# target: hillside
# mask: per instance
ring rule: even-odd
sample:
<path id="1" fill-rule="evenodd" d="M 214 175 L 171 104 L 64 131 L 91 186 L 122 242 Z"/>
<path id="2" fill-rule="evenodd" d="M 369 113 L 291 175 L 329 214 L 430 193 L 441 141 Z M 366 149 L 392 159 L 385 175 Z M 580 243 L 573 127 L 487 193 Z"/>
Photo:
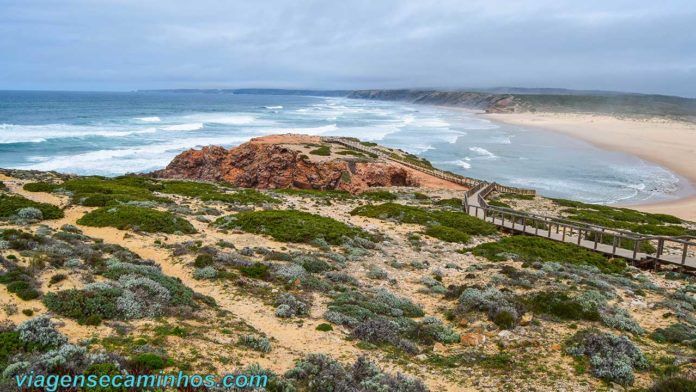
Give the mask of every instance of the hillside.
<path id="1" fill-rule="evenodd" d="M 202 181 L 127 175 L 115 178 L 64 176 L 56 173 L 0 170 L 0 295 L 3 305 L 0 329 L 0 390 L 12 391 L 10 377 L 21 372 L 91 374 L 179 372 L 221 374 L 238 371 L 269 376 L 269 391 L 505 391 L 509 390 L 566 391 L 623 390 L 688 391 L 696 384 L 696 277 L 673 269 L 641 269 L 578 247 L 535 237 L 513 236 L 460 211 L 464 190 L 402 184 L 367 188 L 353 194 L 339 188 L 320 189 L 292 187 L 242 188 L 225 174 L 218 178 L 218 161 L 210 160 L 209 170 L 194 170 Z M 696 226 L 674 217 L 551 199 L 502 193 L 492 195 L 491 204 L 609 225 L 693 234 Z M 256 140 L 257 148 L 303 149 L 307 140 L 267 139 Z M 342 150 L 331 145 L 329 155 L 310 156 L 309 162 L 321 164 Z M 219 152 L 227 160 L 232 149 Z M 380 163 L 367 156 L 365 163 Z"/>

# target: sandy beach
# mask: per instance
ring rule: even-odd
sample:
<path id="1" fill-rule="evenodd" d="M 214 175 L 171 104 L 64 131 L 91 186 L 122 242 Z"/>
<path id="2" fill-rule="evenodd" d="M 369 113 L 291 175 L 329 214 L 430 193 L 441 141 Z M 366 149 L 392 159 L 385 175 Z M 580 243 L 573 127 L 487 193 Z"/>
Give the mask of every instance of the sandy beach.
<path id="1" fill-rule="evenodd" d="M 553 113 L 516 113 L 514 114 L 483 114 L 487 119 L 512 125 L 540 128 L 565 134 L 588 142 L 601 148 L 628 153 L 658 164 L 688 179 L 692 184 L 696 184 L 696 124 L 663 119 L 641 119 L 623 118 L 601 115 Z M 688 220 L 696 221 L 696 197 L 690 197 L 673 201 L 630 206 L 641 211 L 672 214 Z"/>

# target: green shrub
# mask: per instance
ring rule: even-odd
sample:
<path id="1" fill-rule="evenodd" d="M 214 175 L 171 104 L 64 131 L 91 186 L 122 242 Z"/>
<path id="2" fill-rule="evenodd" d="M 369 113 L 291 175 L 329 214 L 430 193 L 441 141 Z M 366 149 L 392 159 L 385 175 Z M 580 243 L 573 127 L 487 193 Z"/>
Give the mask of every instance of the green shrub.
<path id="1" fill-rule="evenodd" d="M 86 290 L 69 289 L 46 294 L 43 299 L 44 303 L 49 310 L 63 316 L 75 319 L 81 324 L 87 324 L 96 320 L 94 316 L 104 319 L 120 319 L 121 317 L 116 304 L 122 290 L 114 289 Z"/>
<path id="2" fill-rule="evenodd" d="M 203 268 L 209 266 L 211 266 L 214 262 L 213 258 L 211 255 L 207 254 L 201 254 L 196 257 L 196 258 L 194 262 L 194 266 L 197 268 Z"/>
<path id="3" fill-rule="evenodd" d="M 252 204 L 275 203 L 280 202 L 278 200 L 252 189 L 247 189 L 239 190 L 233 193 L 228 193 L 222 192 L 218 186 L 209 183 L 190 181 L 167 181 L 162 183 L 163 188 L 160 192 L 164 193 L 181 195 L 189 197 L 197 197 L 204 201 L 217 201 L 236 204 Z"/>
<path id="4" fill-rule="evenodd" d="M 683 343 L 687 342 L 696 348 L 696 331 L 693 326 L 691 326 L 684 324 L 678 323 L 670 325 L 666 328 L 657 328 L 650 336 L 654 341 L 661 343 Z"/>
<path id="5" fill-rule="evenodd" d="M 462 199 L 456 198 L 449 198 L 447 199 L 442 199 L 435 202 L 435 205 L 444 206 L 460 209 L 462 208 Z"/>
<path id="6" fill-rule="evenodd" d="M 52 285 L 60 282 L 68 278 L 67 277 L 65 274 L 59 274 L 52 275 L 49 281 L 49 285 Z"/>
<path id="7" fill-rule="evenodd" d="M 395 200 L 399 197 L 397 195 L 388 191 L 368 191 L 361 194 L 360 193 L 360 197 L 370 200 L 375 201 L 382 201 Z"/>
<path id="8" fill-rule="evenodd" d="M 30 192 L 43 192 L 50 193 L 56 190 L 60 186 L 52 183 L 42 182 L 36 182 L 34 183 L 28 183 L 23 186 L 23 189 Z"/>
<path id="9" fill-rule="evenodd" d="M 367 205 L 359 207 L 351 211 L 351 215 L 356 215 L 380 219 L 388 219 L 395 220 L 399 222 L 424 225 L 440 225 L 451 228 L 470 235 L 491 235 L 497 232 L 496 227 L 492 224 L 476 218 L 462 212 L 434 210 L 430 211 L 417 207 L 403 205 L 395 203 L 385 203 L 378 205 Z"/>
<path id="10" fill-rule="evenodd" d="M 355 237 L 372 238 L 369 234 L 358 228 L 351 227 L 334 219 L 296 210 L 276 210 L 272 211 L 245 211 L 237 214 L 219 218 L 215 221 L 216 225 L 222 228 L 237 228 L 247 232 L 258 234 L 266 234 L 278 241 L 285 242 L 309 243 L 318 238 L 323 238 L 329 244 L 337 245 L 343 243 L 343 237 L 351 238 Z"/>
<path id="11" fill-rule="evenodd" d="M 541 292 L 534 295 L 527 300 L 527 304 L 532 311 L 536 313 L 549 314 L 564 320 L 583 320 L 600 321 L 600 315 L 598 309 L 593 306 L 586 306 L 577 299 L 569 297 L 566 293 L 550 291 L 552 292 Z"/>
<path id="12" fill-rule="evenodd" d="M 309 151 L 309 154 L 313 155 L 324 156 L 328 156 L 331 154 L 331 150 L 329 146 L 323 145 L 313 150 Z"/>
<path id="13" fill-rule="evenodd" d="M 425 232 L 426 235 L 439 239 L 446 242 L 464 243 L 468 243 L 470 240 L 470 236 L 462 231 L 448 227 L 440 225 L 434 225 L 432 226 L 428 226 Z"/>
<path id="14" fill-rule="evenodd" d="M 160 232 L 170 234 L 179 232 L 186 234 L 191 234 L 196 232 L 195 228 L 187 221 L 171 213 L 140 207 L 124 205 L 109 207 L 103 207 L 88 213 L 78 220 L 77 223 L 82 225 L 100 227 L 114 227 L 122 230 L 129 229 L 136 229 L 148 232 Z"/>
<path id="15" fill-rule="evenodd" d="M 149 370 L 158 370 L 166 368 L 166 363 L 165 359 L 156 354 L 150 353 L 144 353 L 138 355 L 131 360 L 133 366 L 140 369 Z"/>
<path id="16" fill-rule="evenodd" d="M 678 377 L 668 378 L 663 380 L 657 381 L 654 385 L 650 387 L 649 392 L 696 392 L 696 381 L 684 378 Z"/>
<path id="17" fill-rule="evenodd" d="M 267 265 L 260 263 L 255 263 L 250 266 L 242 266 L 238 268 L 242 275 L 250 278 L 259 279 L 267 279 L 269 276 L 269 268 Z"/>
<path id="18" fill-rule="evenodd" d="M 34 315 L 34 311 L 31 309 L 23 309 L 22 312 L 25 315 L 29 317 L 33 316 Z"/>
<path id="19" fill-rule="evenodd" d="M 59 219 L 64 217 L 64 213 L 59 207 L 45 203 L 41 203 L 30 200 L 18 195 L 8 195 L 0 194 L 0 218 L 8 218 L 14 216 L 21 210 L 25 208 L 35 208 L 42 212 L 43 219 Z"/>
<path id="20" fill-rule="evenodd" d="M 601 255 L 573 244 L 557 242 L 543 238 L 520 235 L 516 236 L 506 237 L 496 242 L 481 244 L 471 250 L 474 255 L 481 256 L 493 261 L 504 261 L 511 257 L 519 261 L 532 262 L 554 262 L 594 266 L 606 273 L 617 273 L 623 271 L 626 263 L 617 259 L 608 259 Z"/>
<path id="21" fill-rule="evenodd" d="M 331 324 L 325 323 L 320 323 L 316 328 L 317 331 L 327 332 L 329 331 L 333 331 L 333 327 Z"/>
<path id="22" fill-rule="evenodd" d="M 340 190 L 326 190 L 304 189 L 294 189 L 288 188 L 284 189 L 276 189 L 272 192 L 294 196 L 309 197 L 323 198 L 332 199 L 338 199 L 342 200 L 349 199 L 353 197 L 349 192 Z"/>
<path id="23" fill-rule="evenodd" d="M 99 207 L 134 201 L 172 202 L 169 199 L 155 196 L 153 192 L 161 189 L 161 185 L 156 181 L 145 177 L 129 176 L 124 176 L 113 178 L 95 176 L 71 179 L 59 184 L 50 184 L 40 183 L 28 187 L 32 189 L 36 189 L 40 191 L 51 191 L 55 192 L 61 190 L 68 191 L 72 195 L 71 199 L 73 203 L 88 206 Z"/>

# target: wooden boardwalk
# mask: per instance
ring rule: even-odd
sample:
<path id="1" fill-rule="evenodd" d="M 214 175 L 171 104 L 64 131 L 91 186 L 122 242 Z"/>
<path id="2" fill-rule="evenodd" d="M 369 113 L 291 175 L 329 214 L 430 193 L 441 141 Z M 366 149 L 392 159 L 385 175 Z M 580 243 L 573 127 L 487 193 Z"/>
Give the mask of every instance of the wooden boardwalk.
<path id="1" fill-rule="evenodd" d="M 463 205 L 467 213 L 478 218 L 494 224 L 500 228 L 517 233 L 543 237 L 551 240 L 575 244 L 587 249 L 598 252 L 610 257 L 617 257 L 642 264 L 652 262 L 656 269 L 659 264 L 677 265 L 682 268 L 692 270 L 696 269 L 696 258 L 693 254 L 696 244 L 694 237 L 688 236 L 680 237 L 658 236 L 651 236 L 551 217 L 521 212 L 510 209 L 491 206 L 484 200 L 495 188 L 494 182 L 473 188 L 467 192 Z M 651 254 L 642 252 L 640 246 L 645 243 L 649 243 L 655 247 L 656 252 Z"/>
<path id="2" fill-rule="evenodd" d="M 575 244 L 610 257 L 619 257 L 639 264 L 652 263 L 656 269 L 661 264 L 677 265 L 683 269 L 696 270 L 696 237 L 690 236 L 676 237 L 647 235 L 558 218 L 528 213 L 506 208 L 490 206 L 485 199 L 492 191 L 532 195 L 536 194 L 534 190 L 503 186 L 494 182 L 489 182 L 415 164 L 380 150 L 348 138 L 332 137 L 323 137 L 324 142 L 337 143 L 349 148 L 364 152 L 383 159 L 394 161 L 419 171 L 469 188 L 463 201 L 463 209 L 470 215 L 494 224 L 502 229 L 517 233 L 542 237 L 556 241 Z M 642 245 L 649 243 L 656 250 L 653 254 L 644 253 Z"/>

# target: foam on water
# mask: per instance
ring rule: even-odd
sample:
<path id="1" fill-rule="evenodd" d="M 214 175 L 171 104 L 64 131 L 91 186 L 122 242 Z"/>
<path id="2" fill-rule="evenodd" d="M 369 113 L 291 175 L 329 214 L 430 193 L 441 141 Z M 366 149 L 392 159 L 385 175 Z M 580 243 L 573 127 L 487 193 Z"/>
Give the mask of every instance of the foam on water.
<path id="1" fill-rule="evenodd" d="M 205 125 L 202 123 L 186 123 L 182 124 L 179 124 L 166 126 L 162 128 L 163 130 L 168 131 L 194 131 L 202 129 Z"/>

